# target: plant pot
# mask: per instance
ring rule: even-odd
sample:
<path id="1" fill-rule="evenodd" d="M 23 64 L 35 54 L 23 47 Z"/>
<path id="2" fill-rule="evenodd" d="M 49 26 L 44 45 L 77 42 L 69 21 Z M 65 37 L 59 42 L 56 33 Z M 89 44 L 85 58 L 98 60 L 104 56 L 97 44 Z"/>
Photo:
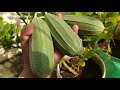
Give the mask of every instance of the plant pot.
<path id="1" fill-rule="evenodd" d="M 83 68 L 82 73 L 81 73 L 80 77 L 77 77 L 77 78 L 96 78 L 98 76 L 92 75 L 94 70 L 94 74 L 95 72 L 98 72 L 97 70 L 95 70 L 97 68 L 93 67 L 93 66 L 96 66 L 99 67 L 99 71 L 101 73 L 101 77 L 100 78 L 105 78 L 105 75 L 106 75 L 106 68 L 104 62 L 99 57 L 96 53 L 95 56 L 91 60 L 86 61 L 86 66 Z M 61 67 L 62 67 L 60 64 L 57 65 L 57 78 L 65 78 L 61 75 L 60 71 L 61 72 Z M 69 59 L 75 58 L 75 57 L 69 57 L 69 56 L 67 56 L 66 55 L 64 56 L 65 59 L 69 60 Z M 90 74 L 87 76 L 87 74 Z M 91 66 L 92 64 L 93 66 Z M 90 73 L 92 71 L 92 73 Z M 91 65 L 90 65 L 91 62 Z M 94 63 L 94 65 L 93 64 Z M 97 64 L 95 65 L 95 64 Z M 90 67 L 92 67 L 90 68 Z M 90 70 L 90 69 L 92 69 Z M 92 76 L 91 75 L 92 75 Z M 99 76 L 100 76 L 100 75 Z M 94 76 L 95 76 L 95 77 Z"/>
<path id="2" fill-rule="evenodd" d="M 105 78 L 120 78 L 120 59 L 110 55 L 106 53 L 99 48 L 98 49 L 96 52 L 96 53 L 103 61 L 105 65 L 106 69 L 106 73 Z"/>

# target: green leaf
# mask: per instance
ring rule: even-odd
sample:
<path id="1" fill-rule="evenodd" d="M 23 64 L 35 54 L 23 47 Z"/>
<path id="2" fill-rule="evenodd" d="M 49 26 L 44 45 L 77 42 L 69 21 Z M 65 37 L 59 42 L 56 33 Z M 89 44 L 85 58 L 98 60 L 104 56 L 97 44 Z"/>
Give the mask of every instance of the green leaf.
<path id="1" fill-rule="evenodd" d="M 85 52 L 84 57 L 87 58 L 92 58 L 94 55 L 94 51 L 92 50 Z"/>
<path id="2" fill-rule="evenodd" d="M 116 23 L 116 19 L 114 17 L 110 17 L 105 19 L 105 23 L 110 22 L 114 23 L 115 21 Z"/>
<path id="3" fill-rule="evenodd" d="M 119 22 L 120 20 L 120 16 L 117 16 L 115 17 L 117 22 Z"/>
<path id="4" fill-rule="evenodd" d="M 106 17 L 112 17 L 120 15 L 119 14 L 119 12 L 108 12 Z"/>
<path id="5" fill-rule="evenodd" d="M 3 19 L 4 18 L 0 17 L 0 30 L 3 24 Z"/>
<path id="6" fill-rule="evenodd" d="M 16 29 L 15 28 L 16 34 L 17 35 L 18 35 L 21 29 L 20 25 L 19 27 L 18 25 Z"/>
<path id="7" fill-rule="evenodd" d="M 95 12 L 75 12 L 72 14 L 76 15 L 80 15 L 89 16 L 93 14 Z"/>
<path id="8" fill-rule="evenodd" d="M 85 36 L 83 40 L 85 42 L 90 43 L 88 44 L 93 44 L 97 42 L 99 39 L 99 37 L 97 36 Z"/>
<path id="9" fill-rule="evenodd" d="M 113 38 L 113 34 L 109 33 L 105 33 L 107 34 L 103 33 L 101 36 L 101 39 L 104 39 L 107 40 L 105 39 L 110 40 Z"/>
<path id="10" fill-rule="evenodd" d="M 105 28 L 109 29 L 115 26 L 113 24 L 112 22 L 108 22 L 104 24 Z"/>
<path id="11" fill-rule="evenodd" d="M 108 44 L 108 51 L 107 49 L 108 53 L 109 53 L 113 52 L 111 50 L 110 44 Z"/>
<path id="12" fill-rule="evenodd" d="M 91 41 L 92 37 L 86 36 L 83 40 L 84 41 L 88 41 L 86 42 Z"/>
<path id="13" fill-rule="evenodd" d="M 7 23 L 3 28 L 3 30 L 2 30 L 4 33 L 5 34 L 9 31 L 11 27 L 9 23 Z"/>
<path id="14" fill-rule="evenodd" d="M 109 23 L 109 24 L 107 24 L 107 25 L 111 25 L 109 27 L 115 27 L 117 25 L 117 17 L 110 17 L 105 19 L 105 23 Z M 119 18 L 118 18 L 119 19 Z M 105 25 L 106 26 L 106 25 Z M 107 26 L 108 27 L 108 26 Z"/>
<path id="15" fill-rule="evenodd" d="M 82 15 L 82 13 L 78 12 L 73 12 L 74 15 Z"/>
<path id="16" fill-rule="evenodd" d="M 98 15 L 101 21 L 104 22 L 107 14 L 107 12 L 98 12 Z"/>
<path id="17" fill-rule="evenodd" d="M 3 36 L 1 32 L 0 33 L 0 42 L 2 40 Z"/>
<path id="18" fill-rule="evenodd" d="M 16 41 L 16 43 L 19 44 L 20 42 L 20 38 L 17 34 Z"/>
<path id="19" fill-rule="evenodd" d="M 9 41 L 11 36 L 8 32 L 6 35 L 6 39 Z"/>
<path id="20" fill-rule="evenodd" d="M 84 60 L 80 60 L 79 65 L 83 67 L 85 66 L 85 61 Z"/>
<path id="21" fill-rule="evenodd" d="M 30 12 L 30 16 L 34 17 L 34 14 L 37 12 Z"/>
<path id="22" fill-rule="evenodd" d="M 108 17 L 105 19 L 105 23 L 108 23 L 104 26 L 110 27 L 116 27 L 116 26 L 120 20 L 120 16 L 117 14 L 113 15 L 111 16 L 113 17 Z M 113 13 L 112 12 L 112 14 L 113 14 Z M 109 25 L 110 25 L 111 26 L 109 26 Z"/>
<path id="23" fill-rule="evenodd" d="M 23 15 L 28 15 L 28 12 L 22 12 Z"/>

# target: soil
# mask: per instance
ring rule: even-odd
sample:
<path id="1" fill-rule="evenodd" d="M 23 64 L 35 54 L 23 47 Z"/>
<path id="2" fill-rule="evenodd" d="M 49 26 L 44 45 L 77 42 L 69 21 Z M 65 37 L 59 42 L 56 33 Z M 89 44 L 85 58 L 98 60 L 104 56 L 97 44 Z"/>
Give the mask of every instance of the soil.
<path id="1" fill-rule="evenodd" d="M 90 60 L 86 61 L 86 65 L 83 70 L 81 75 L 80 78 L 102 78 L 102 75 L 100 67 L 94 62 L 93 63 L 92 59 L 88 59 Z"/>
<path id="2" fill-rule="evenodd" d="M 63 67 L 61 67 L 61 70 L 65 71 L 62 73 L 61 74 L 62 77 L 65 78 L 102 78 L 102 75 L 100 67 L 94 62 L 93 63 L 92 59 L 90 59 L 86 61 L 86 63 L 85 67 L 80 67 L 81 71 L 77 73 L 79 73 L 79 76 L 75 77 L 73 77 L 75 76 Z M 56 72 L 54 71 L 51 77 L 52 78 L 56 78 L 57 76 L 56 77 Z M 72 61 L 75 59 L 70 60 Z"/>

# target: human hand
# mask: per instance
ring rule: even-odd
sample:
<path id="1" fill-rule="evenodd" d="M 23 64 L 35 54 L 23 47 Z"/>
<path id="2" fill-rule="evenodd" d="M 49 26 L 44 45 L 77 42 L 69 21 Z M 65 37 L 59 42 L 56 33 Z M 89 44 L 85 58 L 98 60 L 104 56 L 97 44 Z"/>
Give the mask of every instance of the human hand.
<path id="1" fill-rule="evenodd" d="M 36 77 L 33 73 L 30 67 L 29 58 L 29 40 L 31 36 L 33 31 L 34 31 L 34 27 L 32 23 L 30 23 L 26 28 L 21 31 L 21 46 L 23 55 L 24 65 L 23 70 L 19 76 L 19 78 L 36 78 Z M 64 56 L 54 45 L 54 50 L 55 58 L 54 56 L 55 62 L 55 68 L 61 58 Z M 78 32 L 79 27 L 76 25 L 75 25 L 71 28 L 73 28 L 73 32 L 74 30 L 77 34 Z M 55 14 L 59 17 L 57 18 L 62 18 L 62 14 L 60 13 Z M 50 78 L 50 75 L 49 75 L 45 78 Z"/>

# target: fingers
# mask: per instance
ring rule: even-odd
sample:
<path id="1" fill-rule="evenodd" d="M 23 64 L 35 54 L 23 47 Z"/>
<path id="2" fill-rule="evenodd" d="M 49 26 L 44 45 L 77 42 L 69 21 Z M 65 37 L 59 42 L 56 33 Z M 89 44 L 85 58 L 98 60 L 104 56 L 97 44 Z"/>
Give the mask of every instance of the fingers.
<path id="1" fill-rule="evenodd" d="M 55 47 L 54 46 L 55 55 L 54 60 L 55 58 L 55 65 L 54 67 L 55 69 L 59 61 L 64 55 Z"/>
<path id="2" fill-rule="evenodd" d="M 30 36 L 32 34 L 33 30 L 33 24 L 31 22 L 25 29 L 21 31 L 21 36 Z"/>
<path id="3" fill-rule="evenodd" d="M 29 69 L 30 65 L 29 67 L 29 39 L 32 33 L 34 28 L 32 23 L 30 23 L 26 28 L 21 31 L 21 46 L 23 54 L 24 64 L 24 68 Z"/>
<path id="4" fill-rule="evenodd" d="M 30 23 L 26 28 L 21 31 L 21 42 L 22 46 L 26 41 L 28 41 L 30 36 L 31 36 L 32 33 L 34 28 L 32 23 Z"/>
<path id="5" fill-rule="evenodd" d="M 58 18 L 62 19 L 62 14 L 61 13 L 57 13 L 56 16 L 58 16 Z"/>
<path id="6" fill-rule="evenodd" d="M 77 25 L 73 25 L 72 29 L 74 29 L 72 30 L 78 34 L 79 26 Z M 58 13 L 55 15 L 59 17 L 57 18 L 62 18 L 62 14 L 61 13 Z"/>
<path id="7" fill-rule="evenodd" d="M 74 29 L 72 30 L 78 34 L 79 26 L 77 25 L 73 25 L 72 29 Z"/>

